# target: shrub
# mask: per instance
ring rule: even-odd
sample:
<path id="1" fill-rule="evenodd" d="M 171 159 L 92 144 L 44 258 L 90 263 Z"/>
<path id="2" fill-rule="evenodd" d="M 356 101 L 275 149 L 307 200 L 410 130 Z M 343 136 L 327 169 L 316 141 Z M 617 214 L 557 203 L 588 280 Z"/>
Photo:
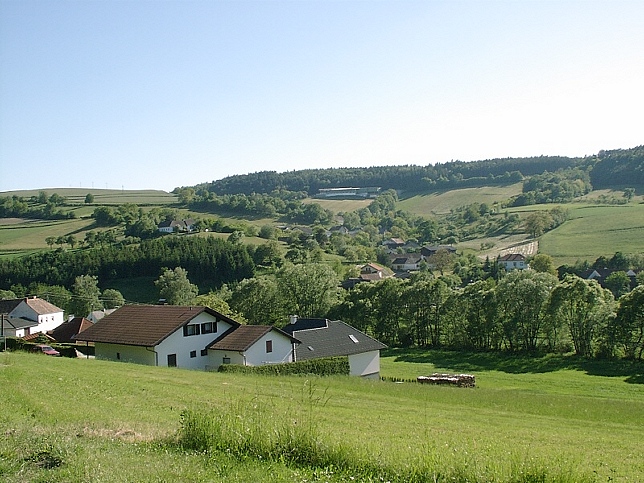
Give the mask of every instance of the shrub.
<path id="1" fill-rule="evenodd" d="M 348 375 L 350 371 L 348 357 L 332 357 L 330 358 L 325 358 L 301 361 L 290 363 L 265 365 L 261 366 L 247 366 L 231 364 L 220 365 L 218 372 L 235 373 L 255 374 L 278 375 L 304 375 L 311 374 L 320 376 L 339 375 Z"/>

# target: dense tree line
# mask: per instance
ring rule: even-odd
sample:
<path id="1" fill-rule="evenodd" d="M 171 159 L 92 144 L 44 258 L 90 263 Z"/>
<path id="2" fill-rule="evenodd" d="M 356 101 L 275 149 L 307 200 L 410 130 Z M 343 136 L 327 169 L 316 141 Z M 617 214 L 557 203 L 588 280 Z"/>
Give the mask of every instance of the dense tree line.
<path id="1" fill-rule="evenodd" d="M 38 196 L 27 199 L 18 196 L 4 197 L 0 197 L 0 218 L 7 218 L 14 217 L 18 218 L 45 219 L 55 220 L 76 218 L 76 214 L 72 211 L 66 212 L 58 208 L 65 202 L 65 198 L 60 196 L 55 193 L 50 196 L 43 192 Z"/>
<path id="2" fill-rule="evenodd" d="M 499 159 L 471 162 L 453 161 L 441 164 L 422 166 L 410 165 L 361 168 L 340 168 L 300 170 L 281 173 L 270 171 L 231 176 L 198 186 L 197 190 L 202 189 L 222 195 L 262 193 L 266 194 L 279 190 L 298 192 L 305 192 L 309 195 L 314 195 L 322 188 L 345 186 L 365 187 L 378 185 L 384 189 L 392 189 L 408 191 L 421 191 L 429 189 L 443 189 L 503 184 L 521 181 L 523 177 L 577 166 L 582 160 L 578 158 L 539 156 L 541 157 Z"/>
<path id="3" fill-rule="evenodd" d="M 570 168 L 566 169 L 561 169 L 554 172 L 545 172 L 531 177 L 523 182 L 522 194 L 515 197 L 510 203 L 513 206 L 522 206 L 535 204 L 552 203 L 564 203 L 569 202 L 578 197 L 589 193 L 592 189 L 589 172 L 580 168 Z"/>
<path id="4" fill-rule="evenodd" d="M 594 280 L 586 280 L 570 274 L 559 280 L 554 274 L 532 270 L 516 270 L 499 276 L 497 280 L 490 276 L 465 284 L 455 275 L 436 277 L 428 272 L 419 272 L 406 279 L 389 278 L 378 282 L 360 283 L 350 290 L 338 290 L 337 278 L 327 265 L 315 264 L 286 265 L 274 275 L 247 279 L 231 287 L 224 296 L 228 304 L 251 324 L 284 324 L 290 313 L 306 317 L 325 317 L 342 320 L 394 347 L 443 348 L 458 350 L 488 350 L 518 352 L 573 352 L 582 357 L 628 357 L 641 359 L 644 351 L 644 284 L 617 298 Z M 258 307 L 257 300 L 263 300 L 262 306 Z"/>
<path id="5" fill-rule="evenodd" d="M 210 237 L 165 237 L 146 241 L 138 245 L 128 246 L 108 246 L 97 248 L 72 251 L 55 250 L 38 253 L 11 260 L 7 259 L 0 260 L 0 288 L 7 289 L 17 285 L 26 286 L 34 282 L 67 287 L 71 287 L 77 276 L 84 275 L 96 276 L 103 283 L 109 280 L 142 276 L 158 276 L 163 268 L 174 268 L 180 266 L 189 271 L 194 282 L 205 289 L 254 276 L 255 265 L 249 251 L 245 246 Z"/>
<path id="6" fill-rule="evenodd" d="M 591 184 L 597 189 L 607 188 L 618 185 L 627 186 L 644 186 L 644 145 L 629 149 L 620 149 L 601 151 L 596 156 L 586 160 L 586 164 L 592 166 L 590 173 Z"/>

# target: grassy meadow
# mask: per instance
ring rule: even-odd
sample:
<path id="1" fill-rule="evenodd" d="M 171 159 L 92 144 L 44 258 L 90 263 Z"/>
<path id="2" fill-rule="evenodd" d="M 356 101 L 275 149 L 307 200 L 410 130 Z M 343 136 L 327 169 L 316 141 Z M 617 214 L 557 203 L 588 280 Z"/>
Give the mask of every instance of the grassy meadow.
<path id="1" fill-rule="evenodd" d="M 467 188 L 444 191 L 439 191 L 423 194 L 418 194 L 410 197 L 406 197 L 399 202 L 399 208 L 421 216 L 429 216 L 449 213 L 451 209 L 469 205 L 473 203 L 487 203 L 490 207 L 496 202 L 502 202 L 522 192 L 522 183 L 516 183 L 511 185 L 474 188 Z"/>
<path id="2" fill-rule="evenodd" d="M 631 482 L 644 480 L 644 368 L 627 364 L 587 363 L 570 357 L 554 356 L 534 359 L 486 354 L 458 354 L 446 352 L 388 351 L 382 359 L 382 375 L 406 379 L 437 371 L 475 373 L 478 385 L 474 389 L 362 380 L 349 377 L 272 377 L 195 372 L 82 359 L 63 359 L 17 352 L 0 354 L 0 432 L 0 480 L 8 482 L 127 482 L 152 481 L 213 482 L 395 481 L 488 482 Z"/>
<path id="3" fill-rule="evenodd" d="M 0 192 L 0 196 L 4 197 L 19 196 L 25 198 L 29 198 L 33 196 L 38 196 L 42 190 L 49 196 L 55 193 L 66 198 L 68 204 L 84 204 L 86 195 L 91 193 L 94 197 L 94 205 L 109 205 L 129 203 L 133 203 L 139 205 L 163 205 L 172 204 L 177 202 L 177 196 L 167 192 L 159 190 L 125 190 L 85 188 L 49 188 L 51 189 L 25 190 Z"/>
<path id="4" fill-rule="evenodd" d="M 609 257 L 618 251 L 625 253 L 641 253 L 644 249 L 644 203 L 632 203 L 624 205 L 598 205 L 575 203 L 563 206 L 569 210 L 570 219 L 562 225 L 540 237 L 540 252 L 551 255 L 555 260 L 557 264 L 568 263 L 573 264 L 577 259 L 593 261 L 601 255 Z"/>

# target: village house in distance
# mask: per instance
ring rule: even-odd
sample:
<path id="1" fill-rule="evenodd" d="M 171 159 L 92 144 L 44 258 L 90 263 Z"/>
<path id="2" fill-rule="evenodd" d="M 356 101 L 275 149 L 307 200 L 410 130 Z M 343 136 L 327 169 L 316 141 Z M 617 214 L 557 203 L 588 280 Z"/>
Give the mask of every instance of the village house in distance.
<path id="1" fill-rule="evenodd" d="M 64 322 L 64 310 L 43 299 L 35 296 L 17 299 L 0 300 L 0 313 L 2 316 L 2 336 L 24 337 L 31 334 L 44 333 L 54 329 Z"/>

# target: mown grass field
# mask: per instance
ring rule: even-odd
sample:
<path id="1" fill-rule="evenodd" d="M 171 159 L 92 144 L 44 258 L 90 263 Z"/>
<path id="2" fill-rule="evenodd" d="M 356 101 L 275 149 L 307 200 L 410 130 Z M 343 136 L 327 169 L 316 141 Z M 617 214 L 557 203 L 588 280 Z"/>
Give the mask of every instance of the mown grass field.
<path id="1" fill-rule="evenodd" d="M 641 366 L 590 363 L 560 356 L 532 359 L 506 358 L 494 355 L 391 351 L 382 359 L 382 375 L 411 378 L 436 371 L 472 372 L 477 376 L 477 387 L 472 389 L 389 383 L 344 377 L 317 378 L 252 376 L 196 372 L 81 359 L 55 359 L 18 352 L 0 354 L 0 432 L 0 480 L 8 482 L 123 482 L 156 481 L 220 482 L 388 481 L 523 482 L 642 481 L 644 477 L 644 372 Z M 302 427 L 318 436 L 321 447 L 341 448 L 356 468 L 320 467 L 290 463 L 289 455 L 268 461 L 253 455 L 252 436 L 284 427 Z M 189 409 L 200 414 L 223 413 L 246 429 L 230 436 L 246 443 L 249 451 L 235 457 L 237 450 L 203 452 L 188 450 L 175 444 L 183 410 Z M 418 479 L 420 469 L 432 468 L 435 478 Z M 390 470 L 382 480 L 374 469 Z"/>
<path id="2" fill-rule="evenodd" d="M 398 204 L 399 208 L 421 216 L 431 216 L 437 214 L 444 214 L 449 213 L 451 209 L 469 205 L 473 203 L 487 203 L 490 207 L 496 202 L 502 202 L 522 192 L 522 183 L 515 183 L 515 184 L 504 186 L 496 186 L 476 188 L 467 188 L 445 191 L 439 191 L 427 194 L 421 194 L 402 199 Z"/>
<path id="3" fill-rule="evenodd" d="M 85 188 L 49 188 L 51 189 L 33 190 L 24 190 L 0 192 L 0 197 L 10 197 L 15 195 L 25 198 L 29 198 L 33 196 L 38 196 L 42 190 L 49 196 L 55 193 L 66 198 L 69 204 L 84 204 L 86 195 L 91 193 L 94 197 L 94 204 L 98 205 L 109 204 L 116 204 L 133 203 L 139 205 L 164 205 L 176 203 L 178 199 L 176 195 L 159 190 L 124 190 Z"/>
<path id="4" fill-rule="evenodd" d="M 641 253 L 644 249 L 644 203 L 631 203 L 624 205 L 597 205 L 577 203 L 562 206 L 569 210 L 570 219 L 562 225 L 540 237 L 540 252 L 551 255 L 555 260 L 557 264 L 567 263 L 571 264 L 578 260 L 584 260 L 593 261 L 601 255 L 611 257 L 615 252 L 620 251 L 627 254 L 634 253 Z"/>

